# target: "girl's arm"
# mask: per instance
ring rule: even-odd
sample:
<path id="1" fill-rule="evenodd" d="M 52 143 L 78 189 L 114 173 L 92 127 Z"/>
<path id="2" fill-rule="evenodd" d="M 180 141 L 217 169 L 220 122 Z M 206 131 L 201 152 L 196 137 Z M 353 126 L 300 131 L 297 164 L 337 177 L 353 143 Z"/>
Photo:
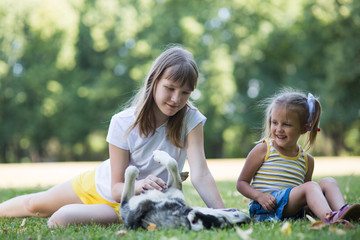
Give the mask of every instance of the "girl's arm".
<path id="1" fill-rule="evenodd" d="M 113 199 L 117 202 L 121 202 L 121 197 L 123 190 L 125 178 L 125 171 L 129 164 L 130 158 L 130 154 L 128 150 L 124 150 L 109 143 L 110 162 L 111 168 L 111 192 Z M 156 189 L 161 191 L 166 187 L 166 183 L 161 179 L 152 175 L 148 175 L 145 179 L 135 181 L 135 194 L 137 195 L 146 191 L 147 190 Z"/>
<path id="2" fill-rule="evenodd" d="M 124 185 L 124 177 L 125 171 L 129 164 L 129 151 L 127 150 L 122 149 L 111 144 L 109 144 L 110 163 L 111 167 L 111 193 L 113 198 L 116 202 L 120 202 L 123 189 Z"/>
<path id="3" fill-rule="evenodd" d="M 186 136 L 186 146 L 185 146 L 191 174 L 191 181 L 193 185 L 207 206 L 213 208 L 225 208 L 224 204 L 221 197 L 219 193 L 214 179 L 208 167 L 206 160 L 204 151 L 203 134 L 203 126 L 201 122 Z"/>
<path id="4" fill-rule="evenodd" d="M 260 143 L 253 148 L 248 155 L 245 162 L 244 166 L 238 179 L 236 187 L 239 192 L 246 197 L 256 201 L 267 211 L 273 211 L 276 204 L 276 200 L 272 195 L 263 193 L 255 189 L 250 185 L 251 181 L 262 164 L 265 158 L 267 151 L 267 147 L 266 143 Z"/>
<path id="5" fill-rule="evenodd" d="M 304 182 L 307 182 L 312 180 L 312 176 L 314 168 L 314 158 L 309 154 L 307 154 L 307 171 L 305 177 Z"/>

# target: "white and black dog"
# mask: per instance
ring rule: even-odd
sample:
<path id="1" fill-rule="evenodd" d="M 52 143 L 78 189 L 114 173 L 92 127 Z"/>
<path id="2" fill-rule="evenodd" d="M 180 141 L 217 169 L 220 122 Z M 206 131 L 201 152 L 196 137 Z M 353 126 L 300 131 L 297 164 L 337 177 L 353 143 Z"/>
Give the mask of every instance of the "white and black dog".
<path id="1" fill-rule="evenodd" d="M 179 227 L 186 228 L 193 230 L 197 230 L 215 228 L 225 228 L 250 222 L 250 218 L 244 213 L 236 209 L 215 209 L 200 207 L 191 207 L 186 205 L 184 195 L 182 191 L 182 183 L 178 168 L 177 162 L 172 158 L 166 152 L 157 150 L 154 153 L 154 160 L 167 167 L 169 174 L 167 186 L 169 187 L 165 191 L 150 190 L 143 194 L 134 196 L 134 184 L 139 172 L 137 168 L 133 166 L 129 166 L 126 170 L 125 175 L 125 184 L 121 200 L 120 215 L 126 227 L 134 229 L 141 228 L 147 228 L 150 223 L 156 224 L 156 228 L 175 228 Z"/>

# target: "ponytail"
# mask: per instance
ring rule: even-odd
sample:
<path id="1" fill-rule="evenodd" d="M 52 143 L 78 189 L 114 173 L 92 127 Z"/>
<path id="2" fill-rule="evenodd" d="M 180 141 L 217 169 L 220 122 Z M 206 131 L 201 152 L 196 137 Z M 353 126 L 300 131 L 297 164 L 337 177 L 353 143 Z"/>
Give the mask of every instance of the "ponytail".
<path id="1" fill-rule="evenodd" d="M 310 92 L 308 95 L 307 102 L 309 107 L 309 111 L 308 126 L 309 135 L 308 138 L 306 145 L 307 145 L 311 148 L 314 145 L 318 131 L 320 130 L 319 126 L 321 111 L 321 106 L 319 100 L 313 97 L 313 96 Z"/>

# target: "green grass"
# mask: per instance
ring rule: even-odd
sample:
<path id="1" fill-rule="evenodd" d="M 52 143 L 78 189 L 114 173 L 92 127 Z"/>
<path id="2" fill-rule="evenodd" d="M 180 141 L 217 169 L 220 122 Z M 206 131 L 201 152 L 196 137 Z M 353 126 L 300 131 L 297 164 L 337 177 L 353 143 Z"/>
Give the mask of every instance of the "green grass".
<path id="1" fill-rule="evenodd" d="M 237 233 L 235 228 L 223 230 L 205 230 L 197 232 L 181 229 L 164 230 L 156 229 L 155 231 L 139 230 L 131 230 L 125 229 L 123 225 L 115 224 L 106 227 L 97 224 L 93 224 L 85 226 L 70 226 L 65 228 L 55 229 L 51 229 L 47 228 L 47 218 L 27 218 L 24 225 L 22 227 L 23 219 L 10 219 L 0 218 L 0 239 L 164 239 L 189 239 L 193 240 L 198 239 L 241 239 Z M 335 239 L 360 239 L 360 224 L 354 224 L 356 229 L 346 229 L 342 226 L 336 226 L 337 229 L 341 229 L 341 234 L 334 233 L 331 228 L 325 227 L 320 230 L 314 230 L 310 229 L 311 223 L 305 220 L 290 222 L 292 231 L 290 235 L 286 235 L 281 232 L 282 222 L 266 223 L 253 223 L 241 226 L 242 230 L 252 229 L 252 233 L 248 236 L 252 239 Z M 247 203 L 241 195 L 235 190 L 235 182 L 218 182 L 218 187 L 227 207 L 235 207 L 248 213 L 248 208 Z M 351 203 L 360 202 L 360 176 L 336 177 L 347 201 Z M 36 192 L 43 189 L 36 188 L 34 189 L 12 189 L 0 190 L 0 202 L 15 196 L 20 195 L 25 193 Z M 184 189 L 185 194 L 188 204 L 194 206 L 205 206 L 191 185 L 185 184 Z M 119 230 L 126 230 L 125 236 L 116 235 Z"/>

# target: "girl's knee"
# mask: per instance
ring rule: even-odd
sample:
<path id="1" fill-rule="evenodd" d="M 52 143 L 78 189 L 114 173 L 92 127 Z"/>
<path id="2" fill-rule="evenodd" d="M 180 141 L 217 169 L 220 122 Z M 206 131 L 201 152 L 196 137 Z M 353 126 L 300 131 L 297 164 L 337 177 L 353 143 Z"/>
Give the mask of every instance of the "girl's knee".
<path id="1" fill-rule="evenodd" d="M 320 184 L 321 188 L 329 187 L 333 187 L 338 185 L 336 180 L 334 178 L 330 177 L 325 177 L 327 178 L 324 178 L 319 181 L 319 186 Z"/>
<path id="2" fill-rule="evenodd" d="M 44 208 L 43 204 L 37 198 L 37 197 L 39 194 L 40 193 L 37 193 L 33 194 L 29 194 L 24 200 L 24 206 L 27 212 L 28 211 L 31 215 L 35 216 L 44 217 L 48 217 L 50 214 L 47 213 Z"/>
<path id="3" fill-rule="evenodd" d="M 304 185 L 306 188 L 307 189 L 319 189 L 320 187 L 318 183 L 313 181 L 309 181 L 309 182 L 304 183 Z"/>
<path id="4" fill-rule="evenodd" d="M 66 206 L 64 206 L 57 211 L 49 218 L 48 223 L 48 227 L 52 228 L 63 227 L 68 225 L 69 224 L 69 220 L 70 216 L 68 215 L 66 210 Z"/>
<path id="5" fill-rule="evenodd" d="M 49 228 L 55 228 L 60 227 L 56 218 L 54 215 L 57 213 L 55 212 L 48 220 L 47 224 Z"/>
<path id="6" fill-rule="evenodd" d="M 49 219 L 47 224 L 49 228 L 54 228 L 63 227 L 67 225 L 68 224 L 64 224 L 64 219 L 61 219 L 63 218 L 57 216 L 55 211 L 55 213 L 49 218 Z"/>
<path id="7" fill-rule="evenodd" d="M 319 183 L 313 181 L 309 181 L 303 184 L 304 193 L 305 195 L 314 194 L 316 192 L 322 192 L 321 187 L 319 184 Z"/>

